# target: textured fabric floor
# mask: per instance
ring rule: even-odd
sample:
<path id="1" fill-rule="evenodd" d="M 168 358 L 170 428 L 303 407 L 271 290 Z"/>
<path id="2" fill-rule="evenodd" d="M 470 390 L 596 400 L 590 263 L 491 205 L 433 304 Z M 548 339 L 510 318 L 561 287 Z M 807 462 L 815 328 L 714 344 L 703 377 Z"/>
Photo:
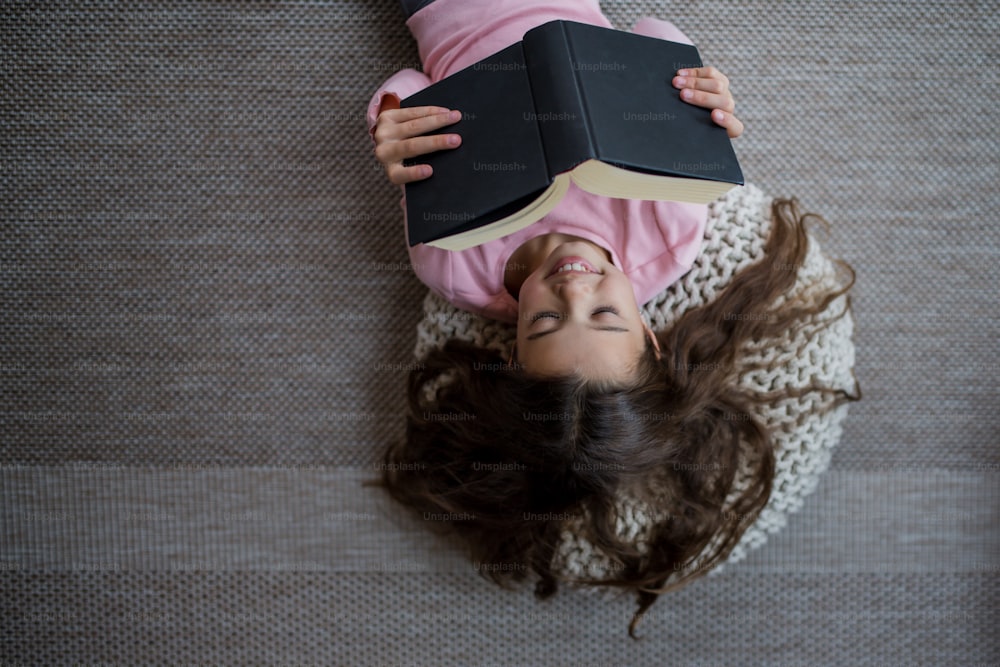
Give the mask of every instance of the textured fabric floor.
<path id="1" fill-rule="evenodd" d="M 829 473 L 790 524 L 745 561 L 656 603 L 633 642 L 624 632 L 635 603 L 566 591 L 541 604 L 525 589 L 504 592 L 479 577 L 453 542 L 430 535 L 361 481 L 370 477 L 381 444 L 402 434 L 403 387 L 425 290 L 408 270 L 396 190 L 384 179 L 372 155 L 362 115 L 370 94 L 393 70 L 420 64 L 396 4 L 356 0 L 330 3 L 5 3 L 0 8 L 3 57 L 0 280 L 3 328 L 0 340 L 0 660 L 4 663 L 460 665 L 998 664 L 1000 442 L 997 289 L 1000 280 L 997 35 L 1000 13 L 995 3 L 603 2 L 604 11 L 622 29 L 644 14 L 672 19 L 728 77 L 747 131 L 735 144 L 748 180 L 774 195 L 793 195 L 832 222 L 825 248 L 855 266 L 856 371 L 866 398 L 852 407 Z"/>

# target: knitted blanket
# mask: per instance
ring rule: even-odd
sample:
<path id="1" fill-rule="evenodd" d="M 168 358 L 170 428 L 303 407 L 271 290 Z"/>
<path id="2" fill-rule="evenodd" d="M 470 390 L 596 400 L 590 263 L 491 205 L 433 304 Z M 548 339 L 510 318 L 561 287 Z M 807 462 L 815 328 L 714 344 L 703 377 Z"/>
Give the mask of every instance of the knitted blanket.
<path id="1" fill-rule="evenodd" d="M 832 450 L 840 438 L 847 409 L 846 403 L 828 411 L 821 410 L 830 400 L 813 391 L 800 398 L 779 401 L 756 410 L 755 415 L 775 435 L 776 469 L 772 493 L 768 502 L 747 529 L 725 562 L 735 563 L 785 525 L 787 515 L 799 509 L 828 466 Z M 770 229 L 770 198 L 754 185 L 734 189 L 710 205 L 702 251 L 689 272 L 642 307 L 643 316 L 654 330 L 667 328 L 687 311 L 707 303 L 731 282 L 735 274 L 764 257 L 764 248 Z M 738 365 L 737 381 L 743 389 L 766 392 L 785 387 L 806 387 L 814 383 L 856 393 L 851 313 L 838 318 L 847 306 L 844 295 L 832 301 L 827 309 L 779 339 L 755 342 L 744 347 Z M 454 337 L 508 355 L 515 337 L 515 327 L 460 311 L 431 291 L 424 300 L 424 317 L 418 325 L 415 355 L 419 360 Z M 620 569 L 587 539 L 582 527 L 586 514 L 566 520 L 553 568 L 571 582 L 578 578 L 607 579 Z M 618 496 L 617 533 L 644 551 L 655 516 L 670 509 L 649 499 L 641 499 L 623 492 Z M 809 232 L 809 249 L 794 286 L 785 298 L 807 298 L 814 289 L 836 289 L 843 281 L 834 264 L 823 254 L 813 229 Z M 730 500 L 745 488 L 750 476 L 746 462 L 736 474 Z M 774 266 L 775 270 L 794 270 L 790 267 Z"/>

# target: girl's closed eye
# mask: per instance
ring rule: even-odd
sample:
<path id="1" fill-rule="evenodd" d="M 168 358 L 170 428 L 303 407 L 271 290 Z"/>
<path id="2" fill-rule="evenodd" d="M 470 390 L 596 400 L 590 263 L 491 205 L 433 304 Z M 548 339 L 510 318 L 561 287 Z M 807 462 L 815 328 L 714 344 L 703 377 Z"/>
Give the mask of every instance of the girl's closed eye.
<path id="1" fill-rule="evenodd" d="M 548 318 L 557 319 L 561 318 L 561 314 L 553 311 L 545 311 L 536 314 L 531 317 L 531 323 L 534 323 L 541 319 Z"/>
<path id="2" fill-rule="evenodd" d="M 545 311 L 536 314 L 531 317 L 530 322 L 534 323 L 542 319 L 548 318 L 555 319 L 562 319 L 562 315 L 560 313 L 553 311 Z M 609 305 L 597 307 L 591 314 L 593 317 L 603 313 L 610 313 L 616 316 L 620 316 L 619 310 L 613 306 Z"/>

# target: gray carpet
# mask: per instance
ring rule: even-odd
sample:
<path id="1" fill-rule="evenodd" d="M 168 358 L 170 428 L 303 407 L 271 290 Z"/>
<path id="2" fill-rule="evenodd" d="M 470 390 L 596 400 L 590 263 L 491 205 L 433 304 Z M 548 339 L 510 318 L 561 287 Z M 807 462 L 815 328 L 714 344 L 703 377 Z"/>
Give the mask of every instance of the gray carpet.
<path id="1" fill-rule="evenodd" d="M 383 443 L 402 434 L 403 385 L 424 289 L 408 270 L 396 190 L 383 178 L 371 153 L 362 113 L 372 91 L 390 72 L 419 62 L 395 4 L 355 2 L 5 3 L 0 7 L 3 54 L 0 284 L 2 288 L 0 491 L 1 664 L 667 665 L 999 664 L 1000 410 L 998 288 L 998 9 L 996 3 L 603 2 L 618 28 L 646 13 L 672 19 L 730 79 L 747 134 L 735 143 L 748 179 L 773 195 L 793 195 L 833 223 L 825 247 L 856 267 L 857 370 L 866 398 L 853 406 L 829 474 L 784 530 L 746 560 L 657 602 L 640 627 L 642 642 L 626 638 L 632 598 L 608 602 L 572 590 L 538 603 L 527 588 L 506 592 L 480 578 L 453 541 L 432 536 L 372 489 L 361 488 Z"/>

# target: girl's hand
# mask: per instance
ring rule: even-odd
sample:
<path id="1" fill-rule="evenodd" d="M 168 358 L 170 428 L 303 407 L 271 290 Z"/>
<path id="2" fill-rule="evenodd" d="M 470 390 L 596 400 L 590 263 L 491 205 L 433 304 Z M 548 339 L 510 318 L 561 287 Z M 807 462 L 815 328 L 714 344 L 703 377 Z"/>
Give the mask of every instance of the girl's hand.
<path id="1" fill-rule="evenodd" d="M 672 82 L 675 88 L 681 89 L 681 99 L 697 106 L 713 110 L 711 115 L 714 122 L 727 129 L 729 138 L 739 137 L 743 133 L 744 125 L 733 113 L 735 103 L 729 88 L 729 79 L 713 66 L 704 67 L 678 70 Z"/>
<path id="2" fill-rule="evenodd" d="M 399 185 L 429 177 L 432 173 L 432 168 L 426 164 L 403 167 L 402 160 L 446 149 L 457 147 L 462 142 L 458 134 L 441 134 L 429 136 L 420 136 L 456 122 L 461 118 L 461 112 L 438 107 L 429 106 L 400 109 L 396 96 L 385 95 L 373 134 L 376 157 L 385 168 L 387 176 L 392 183 Z"/>

